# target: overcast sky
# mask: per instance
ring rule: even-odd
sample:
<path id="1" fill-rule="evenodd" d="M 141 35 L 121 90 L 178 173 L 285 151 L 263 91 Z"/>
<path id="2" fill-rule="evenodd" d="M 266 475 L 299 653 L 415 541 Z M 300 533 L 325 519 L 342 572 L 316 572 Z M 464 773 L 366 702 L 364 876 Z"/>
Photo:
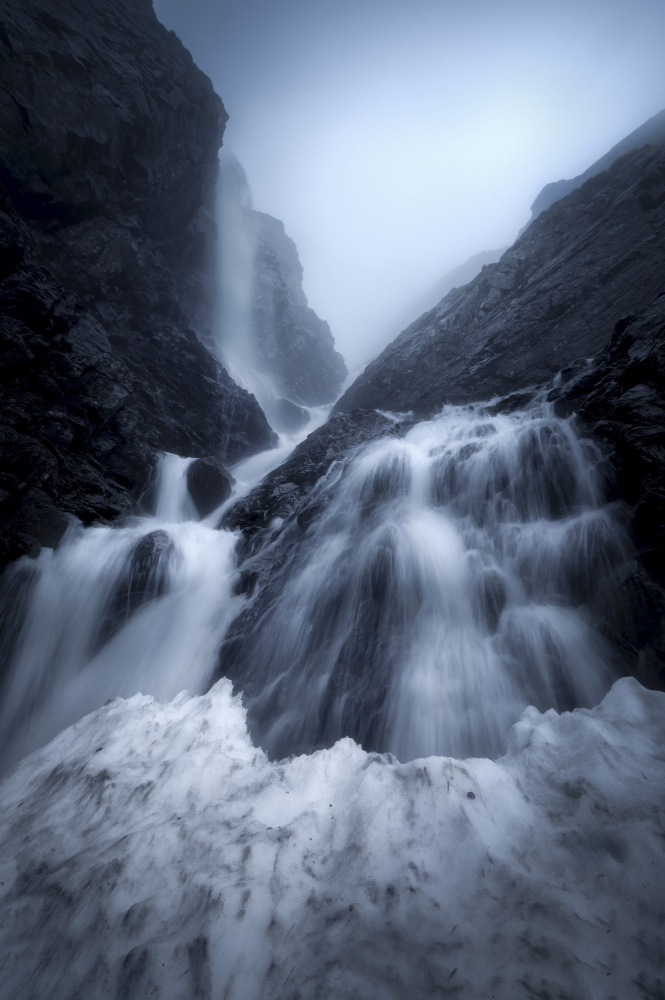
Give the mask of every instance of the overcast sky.
<path id="1" fill-rule="evenodd" d="M 252 189 L 254 207 L 280 218 L 298 246 L 305 271 L 304 286 L 312 307 L 330 323 L 340 349 L 354 367 L 381 346 L 408 304 L 446 272 L 476 252 L 509 244 L 529 217 L 529 207 L 544 183 L 580 173 L 618 140 L 665 106 L 665 0 L 492 0 L 190 0 L 155 0 L 156 13 L 186 44 L 223 99 L 230 116 L 224 143 L 242 160 Z"/>

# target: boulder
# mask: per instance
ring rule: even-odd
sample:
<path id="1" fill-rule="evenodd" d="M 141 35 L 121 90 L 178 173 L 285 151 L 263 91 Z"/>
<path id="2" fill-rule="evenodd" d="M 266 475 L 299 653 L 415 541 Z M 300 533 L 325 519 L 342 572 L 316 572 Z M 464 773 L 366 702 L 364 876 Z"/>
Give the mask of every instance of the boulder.
<path id="1" fill-rule="evenodd" d="M 197 459 L 187 468 L 187 486 L 192 499 L 200 517 L 205 517 L 231 496 L 234 479 L 219 461 L 212 457 Z"/>

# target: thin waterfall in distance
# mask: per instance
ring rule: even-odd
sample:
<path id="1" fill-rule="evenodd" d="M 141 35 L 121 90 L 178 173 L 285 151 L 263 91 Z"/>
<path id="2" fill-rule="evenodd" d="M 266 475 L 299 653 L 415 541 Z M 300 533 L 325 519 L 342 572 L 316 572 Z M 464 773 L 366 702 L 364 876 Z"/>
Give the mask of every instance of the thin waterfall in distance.
<path id="1" fill-rule="evenodd" d="M 604 600 L 625 577 L 631 564 L 631 549 L 616 511 L 605 499 L 603 457 L 593 442 L 578 438 L 572 420 L 559 419 L 542 399 L 519 413 L 490 415 L 484 406 L 447 407 L 438 418 L 417 424 L 403 438 L 388 437 L 365 446 L 318 485 L 313 502 L 325 511 L 303 531 L 296 525 L 287 530 L 274 562 L 286 562 L 283 591 L 243 650 L 243 659 L 230 673 L 244 693 L 254 737 L 275 757 L 310 751 L 349 734 L 367 749 L 390 751 L 403 760 L 434 754 L 494 756 L 504 750 L 508 731 L 527 705 L 563 710 L 596 704 L 613 682 L 612 655 L 599 630 Z"/>
<path id="2" fill-rule="evenodd" d="M 217 215 L 219 222 L 219 289 L 214 348 L 217 355 L 237 383 L 254 394 L 265 411 L 264 401 L 275 396 L 268 377 L 257 372 L 252 325 L 252 294 L 254 261 L 256 250 L 256 235 L 248 219 L 248 210 L 251 201 L 248 183 L 241 165 L 232 153 L 223 147 L 220 151 L 220 172 L 217 190 Z"/>
<path id="3" fill-rule="evenodd" d="M 301 441 L 303 429 L 311 430 L 325 421 L 331 410 L 335 389 L 299 392 L 286 388 L 279 376 L 279 354 L 288 348 L 280 338 L 278 317 L 289 307 L 286 286 L 275 288 L 267 278 L 269 291 L 257 278 L 257 253 L 261 244 L 260 218 L 267 220 L 281 233 L 281 240 L 290 245 L 297 264 L 297 252 L 278 221 L 252 211 L 250 189 L 242 167 L 234 155 L 223 147 L 220 153 L 220 172 L 217 193 L 217 214 L 219 225 L 218 267 L 219 289 L 212 347 L 215 354 L 236 382 L 256 397 L 271 426 L 284 440 L 296 433 Z M 257 330 L 257 309 L 276 341 L 270 346 L 261 348 L 261 335 Z M 315 337 L 310 330 L 300 330 L 297 336 L 303 337 L 306 344 L 311 337 L 315 357 Z M 292 369 L 302 363 L 302 358 L 291 357 Z M 302 319 L 292 315 L 290 321 L 297 328 Z M 300 308 L 308 312 L 302 290 Z"/>

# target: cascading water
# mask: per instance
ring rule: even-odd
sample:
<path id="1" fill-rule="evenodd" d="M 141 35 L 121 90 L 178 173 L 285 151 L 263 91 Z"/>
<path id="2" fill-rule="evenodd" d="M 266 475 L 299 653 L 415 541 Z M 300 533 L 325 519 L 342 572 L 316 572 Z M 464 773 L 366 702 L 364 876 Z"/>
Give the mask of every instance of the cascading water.
<path id="1" fill-rule="evenodd" d="M 501 751 L 509 728 L 527 704 L 560 709 L 599 701 L 612 680 L 611 657 L 595 625 L 604 592 L 625 575 L 631 554 L 613 510 L 604 501 L 601 455 L 592 443 L 578 438 L 570 421 L 557 419 L 543 402 L 515 414 L 490 416 L 481 406 L 447 408 L 440 417 L 414 426 L 403 438 L 385 437 L 358 450 L 319 483 L 311 500 L 322 511 L 305 526 L 289 524 L 254 559 L 272 559 L 283 589 L 244 646 L 241 661 L 225 661 L 223 641 L 231 624 L 258 596 L 234 596 L 236 535 L 216 528 L 222 508 L 198 522 L 186 487 L 187 458 L 163 456 L 155 514 L 118 527 L 73 527 L 57 551 L 18 561 L 4 587 L 23 594 L 10 664 L 5 672 L 0 717 L 4 769 L 109 698 L 143 691 L 168 699 L 184 688 L 200 693 L 211 680 L 221 645 L 223 665 L 244 693 L 255 737 L 274 755 L 309 750 L 350 734 L 368 748 L 390 750 L 403 759 L 429 754 L 495 754 Z M 297 440 L 283 439 L 280 447 L 235 466 L 236 487 L 228 505 L 287 457 Z"/>
<path id="2" fill-rule="evenodd" d="M 157 469 L 155 516 L 138 517 L 121 527 L 71 527 L 57 551 L 43 550 L 37 559 L 22 558 L 10 569 L 3 582 L 3 607 L 0 612 L 5 621 L 5 663 L 0 680 L 0 773 L 112 696 L 128 697 L 140 691 L 169 699 L 184 689 L 201 694 L 209 681 L 224 633 L 244 602 L 230 593 L 235 569 L 235 534 L 214 530 L 223 510 L 287 457 L 291 450 L 324 416 L 318 412 L 298 437 L 281 436 L 277 447 L 238 463 L 232 470 L 236 481 L 231 498 L 201 521 L 187 489 L 187 471 L 192 459 L 165 453 Z"/>
<path id="3" fill-rule="evenodd" d="M 257 398 L 272 427 L 279 431 L 286 429 L 280 420 L 281 413 L 277 402 L 281 395 L 277 390 L 270 375 L 259 362 L 252 321 L 252 306 L 255 258 L 257 246 L 257 237 L 248 212 L 251 200 L 247 180 L 241 166 L 231 152 L 221 149 L 220 154 L 220 171 L 217 212 L 219 220 L 220 245 L 219 252 L 220 292 L 216 330 L 215 351 L 235 381 Z"/>
<path id="4" fill-rule="evenodd" d="M 202 690 L 233 609 L 229 586 L 234 564 L 234 538 L 193 519 L 194 509 L 186 489 L 186 460 L 168 454 L 161 460 L 156 516 L 137 519 L 123 527 L 72 527 L 56 553 L 45 549 L 36 561 L 20 560 L 4 586 L 12 589 L 26 571 L 33 577 L 32 589 L 3 688 L 0 712 L 0 760 L 4 769 L 112 696 L 130 696 L 140 690 L 170 699 L 185 687 L 193 692 Z"/>
<path id="5" fill-rule="evenodd" d="M 612 682 L 611 656 L 596 627 L 603 598 L 626 574 L 631 552 L 614 511 L 604 502 L 602 456 L 591 442 L 579 439 L 570 421 L 556 418 L 542 401 L 526 411 L 490 417 L 483 407 L 448 407 L 439 418 L 416 425 L 404 438 L 385 438 L 362 448 L 345 466 L 334 469 L 318 487 L 312 503 L 324 511 L 304 532 L 298 522 L 286 529 L 271 558 L 277 567 L 284 563 L 283 591 L 236 656 L 220 662 L 244 692 L 254 736 L 275 756 L 308 751 L 349 734 L 369 749 L 392 751 L 402 760 L 432 754 L 495 755 L 503 750 L 507 733 L 527 704 L 564 709 L 597 703 Z"/>

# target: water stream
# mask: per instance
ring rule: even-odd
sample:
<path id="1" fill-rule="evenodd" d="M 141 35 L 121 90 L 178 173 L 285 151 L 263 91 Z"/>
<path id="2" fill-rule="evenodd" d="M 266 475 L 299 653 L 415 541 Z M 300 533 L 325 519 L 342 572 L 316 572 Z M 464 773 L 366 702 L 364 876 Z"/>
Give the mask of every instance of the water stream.
<path id="1" fill-rule="evenodd" d="M 294 522 L 272 545 L 280 582 L 275 601 L 244 642 L 242 663 L 236 661 L 230 674 L 244 694 L 254 734 L 274 756 L 308 750 L 347 735 L 406 760 L 430 753 L 495 755 L 503 749 L 508 730 L 527 704 L 561 709 L 597 703 L 613 680 L 610 655 L 597 627 L 604 597 L 625 575 L 632 555 L 614 511 L 604 498 L 603 458 L 592 443 L 579 438 L 571 421 L 556 418 L 542 401 L 527 410 L 490 417 L 483 407 L 448 407 L 439 418 L 416 425 L 403 437 L 388 436 L 363 447 L 332 468 L 313 493 L 321 511 L 304 530 Z M 20 560 L 8 573 L 4 589 L 14 595 L 16 624 L 11 660 L 5 671 L 0 709 L 1 761 L 4 770 L 109 698 L 143 692 L 170 699 L 183 689 L 198 694 L 211 682 L 228 628 L 258 595 L 234 596 L 236 534 L 215 529 L 222 507 L 200 522 L 187 491 L 187 458 L 162 457 L 155 515 L 135 518 L 121 527 L 72 527 L 58 549 Z M 285 459 L 304 433 L 234 467 L 236 486 L 229 504 Z"/>

